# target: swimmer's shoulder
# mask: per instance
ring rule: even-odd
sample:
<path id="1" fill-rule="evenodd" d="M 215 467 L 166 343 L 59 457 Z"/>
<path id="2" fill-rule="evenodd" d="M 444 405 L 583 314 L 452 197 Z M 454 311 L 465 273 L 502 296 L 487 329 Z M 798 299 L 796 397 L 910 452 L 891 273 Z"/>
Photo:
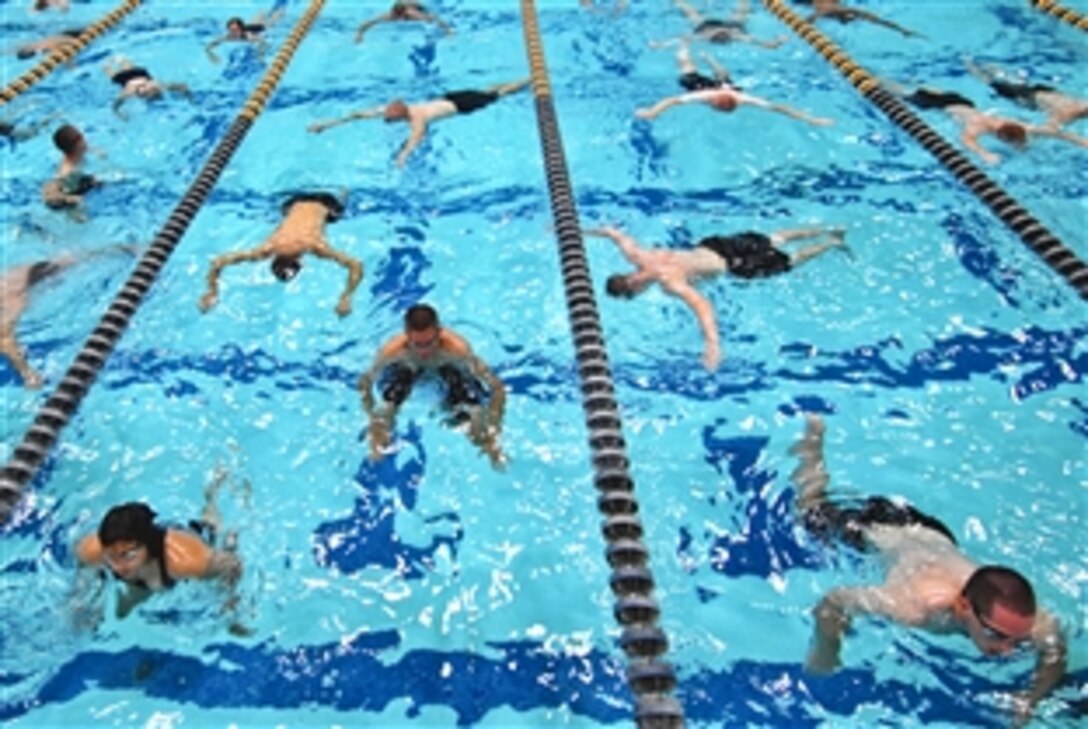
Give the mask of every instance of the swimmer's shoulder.
<path id="1" fill-rule="evenodd" d="M 452 357 L 462 358 L 470 356 L 473 353 L 471 347 L 463 337 L 452 330 L 443 327 L 440 336 L 440 345 L 443 352 Z"/>
<path id="2" fill-rule="evenodd" d="M 207 574 L 214 550 L 198 536 L 190 532 L 168 528 L 165 540 L 165 554 L 167 573 L 176 578 L 198 578 Z"/>
<path id="3" fill-rule="evenodd" d="M 76 554 L 77 558 L 82 564 L 91 565 L 97 565 L 102 563 L 103 559 L 103 550 L 102 545 L 97 535 L 92 533 L 83 538 L 78 544 L 76 548 Z"/>

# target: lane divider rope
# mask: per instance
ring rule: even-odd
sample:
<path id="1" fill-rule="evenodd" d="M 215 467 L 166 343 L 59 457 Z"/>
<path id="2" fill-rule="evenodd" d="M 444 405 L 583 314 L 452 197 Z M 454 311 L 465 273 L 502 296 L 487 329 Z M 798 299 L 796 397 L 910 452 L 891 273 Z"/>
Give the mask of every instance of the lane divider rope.
<path id="1" fill-rule="evenodd" d="M 679 702 L 671 696 L 677 682 L 672 666 L 662 660 L 669 646 L 665 632 L 657 625 L 661 610 L 652 595 L 655 583 L 649 567 L 649 551 L 642 541 L 643 532 L 620 419 L 584 245 L 541 43 L 534 0 L 521 0 L 522 17 L 539 130 L 572 335 L 575 349 L 600 511 L 604 519 L 601 530 L 607 543 L 606 557 L 612 570 L 609 582 L 615 596 L 614 615 L 622 630 L 619 645 L 629 658 L 625 677 L 637 701 L 635 720 L 639 727 L 668 729 L 684 726 L 684 712 Z"/>
<path id="2" fill-rule="evenodd" d="M 0 472 L 0 523 L 6 522 L 42 463 L 58 439 L 61 430 L 75 413 L 157 276 L 189 226 L 278 84 L 300 43 L 307 33 L 324 5 L 325 0 L 312 0 L 311 5 L 297 23 L 233 123 L 205 163 L 201 171 L 179 202 L 127 281 L 110 306 L 57 387 L 42 407 L 8 462 Z"/>
<path id="3" fill-rule="evenodd" d="M 855 63 L 841 48 L 778 0 L 763 0 L 764 5 L 834 66 L 868 99 L 896 124 L 914 138 L 997 215 L 999 219 L 1015 232 L 1026 245 L 1078 292 L 1081 298 L 1088 300 L 1088 265 L 962 153 L 950 144 L 925 123 L 902 101 L 882 87 L 876 78 Z"/>
<path id="4" fill-rule="evenodd" d="M 47 76 L 60 65 L 68 62 L 77 55 L 92 41 L 113 27 L 123 18 L 141 5 L 142 0 L 125 0 L 115 9 L 87 27 L 71 43 L 65 44 L 63 48 L 56 49 L 34 66 L 9 83 L 4 89 L 0 90 L 0 107 L 10 102 Z"/>
<path id="5" fill-rule="evenodd" d="M 1084 31 L 1088 31 L 1088 16 L 1077 11 L 1060 5 L 1056 0 L 1029 0 L 1030 4 L 1037 9 L 1050 14 L 1067 23 Z"/>

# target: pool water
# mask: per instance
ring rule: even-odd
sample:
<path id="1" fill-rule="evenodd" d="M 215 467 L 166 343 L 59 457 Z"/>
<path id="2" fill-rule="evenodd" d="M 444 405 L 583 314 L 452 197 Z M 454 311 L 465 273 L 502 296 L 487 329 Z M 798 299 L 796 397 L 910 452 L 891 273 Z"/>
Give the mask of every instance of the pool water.
<path id="1" fill-rule="evenodd" d="M 629 722 L 634 705 L 623 675 L 531 97 L 520 93 L 470 117 L 441 122 L 402 171 L 391 163 L 406 129 L 367 121 L 310 136 L 307 124 L 402 96 L 412 101 L 527 76 L 519 14 L 512 3 L 438 0 L 428 3 L 457 29 L 449 39 L 433 28 L 380 26 L 353 46 L 353 29 L 386 3 L 328 3 L 272 98 L 181 243 L 3 537 L 0 559 L 0 714 L 11 726 L 350 725 L 594 726 Z M 832 252 L 787 275 L 759 282 L 717 281 L 702 287 L 716 309 L 725 359 L 716 373 L 701 369 L 699 329 L 683 304 L 654 292 L 630 303 L 604 297 L 603 278 L 626 264 L 607 240 L 587 240 L 665 627 L 688 719 L 696 726 L 1004 726 L 1009 692 L 1026 684 L 1032 657 L 985 661 L 963 638 L 937 638 L 866 620 L 855 626 L 835 676 L 816 679 L 801 670 L 816 601 L 830 587 L 880 579 L 876 565 L 815 546 L 793 521 L 790 447 L 802 430 L 801 410 L 826 413 L 829 465 L 838 493 L 900 495 L 946 522 L 970 555 L 1022 569 L 1068 632 L 1071 675 L 1039 712 L 1054 726 L 1076 726 L 1088 688 L 1085 542 L 1088 332 L 1082 302 L 997 219 L 795 36 L 776 52 L 746 46 L 708 47 L 746 91 L 837 120 L 825 130 L 749 109 L 727 118 L 697 107 L 670 110 L 650 126 L 632 112 L 678 90 L 673 53 L 647 44 L 685 31 L 684 19 L 666 2 L 640 3 L 616 17 L 557 0 L 537 3 L 560 125 L 583 224 L 614 224 L 643 241 L 682 248 L 709 234 L 842 224 L 854 257 Z M 221 46 L 217 65 L 200 53 L 229 15 L 254 16 L 263 4 L 148 3 L 3 112 L 35 119 L 58 110 L 106 155 L 88 166 L 110 184 L 87 198 L 90 223 L 69 223 L 39 205 L 38 187 L 57 162 L 47 134 L 3 149 L 4 268 L 54 255 L 152 239 L 266 67 L 250 48 Z M 230 636 L 213 587 L 184 583 L 118 621 L 110 611 L 93 634 L 71 627 L 72 545 L 115 503 L 144 498 L 171 524 L 199 514 L 203 488 L 221 470 L 230 475 L 218 503 L 245 562 L 241 614 L 253 636 Z M 1081 32 L 1014 0 L 967 3 L 857 3 L 928 36 L 912 41 L 872 26 L 821 26 L 861 64 L 880 77 L 955 89 L 1002 113 L 1027 118 L 965 74 L 961 55 L 1000 64 L 1084 97 L 1087 48 Z M 494 471 L 460 433 L 443 426 L 436 393 L 421 387 L 399 413 L 392 456 L 369 462 L 356 380 L 413 302 L 431 302 L 507 384 L 506 472 Z M 333 264 L 309 261 L 296 280 L 281 286 L 263 264 L 226 269 L 217 307 L 203 316 L 196 307 L 212 257 L 261 242 L 276 225 L 287 192 L 312 188 L 349 191 L 348 215 L 329 228 L 330 243 L 365 262 L 366 274 L 347 319 L 333 313 L 346 274 Z M 112 255 L 84 263 L 36 292 L 18 330 L 32 364 L 55 385 L 133 264 Z M 1045 141 L 986 171 L 1084 259 L 1086 151 Z M 100 65 L 119 53 L 193 89 L 195 102 L 129 103 L 125 122 L 109 111 L 114 92 Z M 21 3 L 1 3 L 5 39 L 24 40 L 103 15 L 113 3 L 76 3 L 67 17 L 26 15 Z M 6 457 L 44 399 L 0 367 Z M 273 50 L 308 5 L 293 1 L 269 36 Z M 759 7 L 749 29 L 761 38 L 790 32 Z M 954 123 L 926 112 L 932 127 L 956 141 Z M 8 57 L 5 82 L 28 67 Z"/>

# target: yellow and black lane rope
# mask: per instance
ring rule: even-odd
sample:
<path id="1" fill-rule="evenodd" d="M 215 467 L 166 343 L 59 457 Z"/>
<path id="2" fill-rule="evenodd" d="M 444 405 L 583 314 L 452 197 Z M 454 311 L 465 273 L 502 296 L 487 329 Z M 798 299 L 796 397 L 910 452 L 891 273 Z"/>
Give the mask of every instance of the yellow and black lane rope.
<path id="1" fill-rule="evenodd" d="M 577 210 L 562 143 L 533 0 L 521 0 L 522 16 L 539 132 L 578 371 L 591 453 L 598 508 L 603 517 L 602 530 L 607 545 L 606 556 L 612 570 L 609 582 L 615 596 L 614 616 L 622 627 L 620 646 L 628 657 L 627 682 L 636 698 L 635 720 L 639 727 L 668 729 L 684 726 L 684 712 L 679 702 L 671 696 L 677 682 L 672 666 L 663 660 L 668 648 L 667 636 L 659 626 L 660 608 L 653 597 L 654 581 L 649 568 L 649 551 L 642 541 L 642 529 L 615 394 Z"/>
<path id="2" fill-rule="evenodd" d="M 60 432 L 76 411 L 155 280 L 270 97 L 300 44 L 325 4 L 325 0 L 312 0 L 311 4 L 295 26 L 251 95 L 159 232 L 131 275 L 83 346 L 61 381 L 42 407 L 8 462 L 0 472 L 0 523 L 6 521 L 57 440 Z"/>
<path id="3" fill-rule="evenodd" d="M 1088 16 L 1075 10 L 1062 6 L 1055 0 L 1029 0 L 1030 4 L 1037 9 L 1054 16 L 1061 20 L 1082 30 L 1088 31 Z"/>
<path id="4" fill-rule="evenodd" d="M 999 219 L 1015 232 L 1025 244 L 1084 298 L 1088 300 L 1088 265 L 962 153 L 951 145 L 920 119 L 898 98 L 883 87 L 878 80 L 857 64 L 839 47 L 804 19 L 792 11 L 780 0 L 763 0 L 765 6 L 833 65 L 868 99 L 896 124 L 914 138 L 997 215 Z"/>
<path id="5" fill-rule="evenodd" d="M 123 18 L 141 5 L 142 0 L 125 0 L 118 7 L 87 27 L 70 43 L 66 43 L 63 48 L 55 50 L 33 67 L 9 83 L 0 93 L 0 106 L 10 102 L 40 81 L 59 66 L 70 61 L 92 41 L 112 28 Z"/>

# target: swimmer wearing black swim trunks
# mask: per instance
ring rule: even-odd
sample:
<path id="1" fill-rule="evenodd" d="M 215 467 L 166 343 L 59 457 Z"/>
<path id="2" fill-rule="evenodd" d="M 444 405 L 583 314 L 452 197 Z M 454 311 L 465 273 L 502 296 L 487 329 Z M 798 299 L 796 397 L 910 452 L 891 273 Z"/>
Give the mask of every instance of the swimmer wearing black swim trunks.
<path id="1" fill-rule="evenodd" d="M 352 297 L 363 277 L 364 271 L 362 262 L 328 245 L 325 229 L 326 224 L 338 221 L 345 212 L 346 191 L 340 198 L 325 192 L 301 192 L 290 195 L 282 206 L 283 221 L 265 242 L 253 249 L 219 256 L 212 262 L 207 276 L 208 288 L 199 303 L 200 310 L 205 313 L 217 303 L 219 277 L 224 268 L 238 263 L 271 260 L 271 270 L 278 280 L 289 283 L 301 270 L 303 256 L 308 254 L 338 263 L 348 271 L 348 279 L 335 310 L 340 317 L 348 316 L 352 308 Z"/>
<path id="2" fill-rule="evenodd" d="M 155 523 L 155 512 L 144 503 L 132 502 L 111 508 L 104 517 L 96 533 L 87 536 L 76 546 L 76 556 L 81 566 L 102 570 L 103 578 L 107 572 L 127 586 L 117 605 L 117 617 L 122 618 L 153 593 L 167 590 L 183 579 L 218 579 L 233 593 L 242 573 L 242 564 L 235 551 L 235 535 L 228 535 L 221 550 L 214 546 L 218 524 L 209 517 L 215 513 L 214 497 L 219 485 L 213 482 L 207 491 L 206 518 L 191 523 L 188 529 L 167 528 Z"/>
<path id="3" fill-rule="evenodd" d="M 121 108 L 131 97 L 138 97 L 150 101 L 161 99 L 166 91 L 182 95 L 191 100 L 191 92 L 186 84 L 156 81 L 146 68 L 138 67 L 122 57 L 108 60 L 104 67 L 104 71 L 111 81 L 121 89 L 112 106 L 115 113 L 123 119 L 127 118 Z"/>
<path id="4" fill-rule="evenodd" d="M 808 415 L 804 437 L 790 449 L 801 461 L 793 476 L 798 491 L 797 504 L 801 522 L 820 539 L 839 538 L 854 547 L 880 553 L 887 571 L 883 585 L 838 588 L 825 595 L 815 610 L 816 629 L 805 667 L 812 673 L 830 673 L 839 667 L 842 640 L 854 617 L 870 615 L 936 633 L 960 633 L 968 636 L 985 655 L 1005 655 L 1022 643 L 1031 643 L 1039 654 L 1031 689 L 1020 697 L 1015 710 L 1021 723 L 1029 718 L 1034 707 L 1060 680 L 1066 669 L 1066 643 L 1057 619 L 1037 607 L 1032 585 L 1018 572 L 1003 566 L 980 566 L 960 552 L 953 532 L 940 521 L 910 506 L 880 497 L 869 498 L 856 507 L 839 504 L 826 495 L 829 478 L 824 458 L 824 424 L 820 416 Z"/>
<path id="5" fill-rule="evenodd" d="M 397 98 L 382 106 L 353 112 L 346 117 L 312 123 L 307 129 L 312 133 L 320 133 L 329 128 L 358 120 L 382 118 L 387 123 L 404 122 L 410 125 L 410 135 L 396 156 L 396 166 L 403 166 L 409 156 L 424 139 L 430 123 L 451 116 L 468 114 L 488 106 L 499 98 L 519 91 L 528 85 L 529 79 L 514 82 L 497 84 L 481 91 L 459 91 L 451 92 L 442 97 L 425 102 L 409 104 Z"/>
<path id="6" fill-rule="evenodd" d="M 637 241 L 614 228 L 601 228 L 582 231 L 587 235 L 609 238 L 616 244 L 626 259 L 637 267 L 634 272 L 609 276 L 605 292 L 614 297 L 630 300 L 656 283 L 666 293 L 680 299 L 692 309 L 700 326 L 704 341 L 703 365 L 709 370 L 717 369 L 721 355 L 715 315 L 709 301 L 694 288 L 700 280 L 728 274 L 747 279 L 767 277 L 788 271 L 832 248 L 846 249 L 841 228 L 819 228 L 779 231 L 769 236 L 751 232 L 728 236 L 714 236 L 702 239 L 694 248 L 685 250 L 649 249 L 640 246 Z M 789 255 L 778 249 L 791 242 L 822 237 L 821 242 L 803 248 Z"/>
<path id="7" fill-rule="evenodd" d="M 444 403 L 452 424 L 467 425 L 469 439 L 486 454 L 495 468 L 502 468 L 505 462 L 499 443 L 506 397 L 504 384 L 473 352 L 465 339 L 439 323 L 437 312 L 429 305 L 419 304 L 409 308 L 405 315 L 405 330 L 382 346 L 370 368 L 360 376 L 358 383 L 364 410 L 370 418 L 368 430 L 372 460 L 380 458 L 388 445 L 396 412 L 420 379 L 435 377 L 445 387 Z M 375 405 L 372 389 L 376 381 L 384 403 L 380 408 Z"/>
<path id="8" fill-rule="evenodd" d="M 968 59 L 966 65 L 970 74 L 989 86 L 997 95 L 1027 109 L 1041 111 L 1049 115 L 1045 126 L 1055 129 L 1088 117 L 1088 100 L 1067 95 L 1050 85 L 1009 80 L 999 68 L 979 65 Z"/>
<path id="9" fill-rule="evenodd" d="M 267 16 L 262 12 L 247 24 L 241 17 L 232 17 L 226 21 L 226 34 L 210 42 L 206 47 L 206 54 L 213 63 L 219 63 L 219 57 L 214 53 L 214 49 L 223 43 L 234 42 L 242 42 L 251 44 L 256 48 L 258 55 L 263 56 L 267 49 L 267 43 L 263 34 L 273 25 L 280 20 L 284 12 L 284 7 L 280 7 Z"/>

